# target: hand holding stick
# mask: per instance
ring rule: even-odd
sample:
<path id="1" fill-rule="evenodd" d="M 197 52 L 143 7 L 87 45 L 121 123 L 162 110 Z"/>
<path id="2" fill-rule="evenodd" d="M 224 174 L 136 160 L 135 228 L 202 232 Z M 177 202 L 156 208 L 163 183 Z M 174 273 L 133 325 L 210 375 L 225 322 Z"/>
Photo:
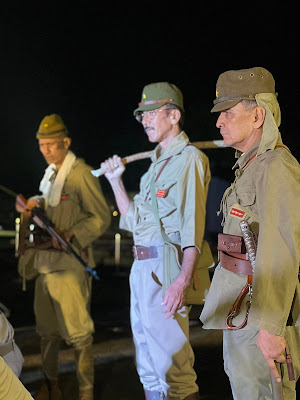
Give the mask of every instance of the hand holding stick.
<path id="1" fill-rule="evenodd" d="M 216 140 L 212 141 L 194 142 L 191 144 L 200 149 L 208 149 L 219 148 L 223 148 L 228 147 L 224 144 L 223 140 Z M 153 155 L 153 150 L 150 151 L 138 153 L 122 158 L 122 163 L 125 164 L 133 162 L 139 160 L 149 158 Z M 104 175 L 105 171 L 101 168 L 97 169 L 90 172 L 96 177 L 100 177 L 98 176 Z"/>

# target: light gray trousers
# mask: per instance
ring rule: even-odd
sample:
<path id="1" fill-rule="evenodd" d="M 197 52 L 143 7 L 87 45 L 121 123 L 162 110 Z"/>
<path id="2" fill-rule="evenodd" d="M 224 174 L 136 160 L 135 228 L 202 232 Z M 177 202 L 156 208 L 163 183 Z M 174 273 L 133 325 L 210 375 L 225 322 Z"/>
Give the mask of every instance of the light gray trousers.
<path id="1" fill-rule="evenodd" d="M 162 282 L 163 271 L 162 252 L 162 246 L 159 252 L 160 258 L 134 261 L 130 276 L 131 302 L 131 324 L 136 352 L 136 359 L 137 369 L 141 382 L 146 390 L 162 392 L 169 398 L 183 399 L 190 394 L 199 391 L 196 382 L 196 374 L 193 368 L 194 360 L 194 354 L 189 341 L 189 307 L 184 307 L 173 317 L 166 319 L 162 303 L 163 299 L 162 288 L 152 277 L 152 272 Z"/>

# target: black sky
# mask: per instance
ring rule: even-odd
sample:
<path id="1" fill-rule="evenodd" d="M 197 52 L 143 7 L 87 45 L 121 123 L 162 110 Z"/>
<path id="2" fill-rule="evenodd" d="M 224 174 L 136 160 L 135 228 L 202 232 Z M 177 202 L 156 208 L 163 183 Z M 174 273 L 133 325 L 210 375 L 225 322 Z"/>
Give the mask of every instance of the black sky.
<path id="1" fill-rule="evenodd" d="M 63 117 L 73 139 L 72 150 L 96 168 L 102 160 L 115 153 L 121 156 L 154 148 L 148 142 L 142 128 L 133 117 L 132 112 L 140 99 L 142 88 L 150 82 L 167 81 L 177 84 L 183 92 L 187 116 L 185 129 L 192 141 L 220 139 L 214 117 L 210 112 L 215 93 L 215 85 L 218 75 L 226 70 L 262 66 L 270 70 L 275 78 L 282 114 L 281 132 L 285 142 L 299 160 L 299 119 L 295 102 L 299 100 L 298 66 L 295 61 L 291 23 L 281 10 L 275 15 L 260 3 L 246 4 L 242 10 L 240 6 L 218 6 L 214 4 L 197 7 L 188 4 L 162 3 L 138 3 L 134 6 L 128 3 L 80 3 L 76 6 L 62 2 L 58 5 L 52 2 L 24 2 L 18 5 L 2 6 L 0 30 L 0 48 L 1 54 L 0 73 L 2 102 L 1 113 L 2 161 L 1 184 L 27 196 L 37 193 L 38 184 L 46 165 L 38 150 L 35 133 L 41 120 L 46 114 L 57 113 Z M 234 163 L 232 149 L 209 151 L 214 172 L 222 174 Z M 148 163 L 142 162 L 128 167 L 124 182 L 133 191 Z M 100 178 L 106 191 L 107 184 Z"/>

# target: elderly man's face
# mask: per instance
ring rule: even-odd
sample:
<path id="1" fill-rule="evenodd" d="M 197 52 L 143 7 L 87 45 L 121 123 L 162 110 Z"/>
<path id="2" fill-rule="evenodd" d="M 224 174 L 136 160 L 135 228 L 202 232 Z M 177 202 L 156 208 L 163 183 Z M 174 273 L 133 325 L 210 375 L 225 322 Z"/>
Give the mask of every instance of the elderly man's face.
<path id="1" fill-rule="evenodd" d="M 218 118 L 216 125 L 220 130 L 220 133 L 223 137 L 224 142 L 227 146 L 232 147 L 243 152 L 247 151 L 249 147 L 251 147 L 253 143 L 252 138 L 256 131 L 255 127 L 256 117 L 256 108 L 248 109 L 245 107 L 243 103 L 239 102 L 238 104 L 231 108 L 221 112 Z"/>
<path id="2" fill-rule="evenodd" d="M 68 152 L 69 146 L 71 141 L 69 137 L 58 137 L 60 138 L 48 139 L 39 139 L 39 148 L 49 166 L 49 164 L 54 163 L 58 169 L 59 169 L 63 162 Z"/>
<path id="3" fill-rule="evenodd" d="M 142 124 L 150 142 L 155 143 L 159 143 L 168 138 L 172 129 L 174 119 L 171 118 L 175 116 L 173 114 L 177 112 L 175 109 L 170 109 L 167 105 L 160 108 L 152 111 L 144 112 L 144 116 L 142 120 Z"/>

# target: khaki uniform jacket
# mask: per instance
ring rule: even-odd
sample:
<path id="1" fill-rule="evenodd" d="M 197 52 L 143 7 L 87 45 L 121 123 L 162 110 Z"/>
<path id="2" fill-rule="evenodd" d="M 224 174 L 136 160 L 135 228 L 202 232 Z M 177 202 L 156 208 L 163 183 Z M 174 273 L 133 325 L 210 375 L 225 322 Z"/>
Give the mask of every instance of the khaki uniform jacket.
<path id="1" fill-rule="evenodd" d="M 126 217 L 120 219 L 120 228 L 133 232 L 134 244 L 139 245 L 162 241 L 161 231 L 152 209 L 150 186 L 152 178 L 156 177 L 166 160 L 172 157 L 155 183 L 159 217 L 166 233 L 170 237 L 175 236 L 183 249 L 189 246 L 194 246 L 201 252 L 205 226 L 206 200 L 210 178 L 209 162 L 207 156 L 195 147 L 189 144 L 189 137 L 182 131 L 178 136 L 174 138 L 165 151 L 160 156 L 160 145 L 157 146 L 152 157 L 152 163 L 149 169 L 143 176 L 140 183 L 140 191 L 130 204 Z M 211 253 L 207 245 L 207 259 L 211 260 Z"/>
<path id="2" fill-rule="evenodd" d="M 264 133 L 261 141 L 255 144 L 244 154 L 240 156 L 236 164 L 236 179 L 224 194 L 221 206 L 223 217 L 224 233 L 242 236 L 239 224 L 240 219 L 230 214 L 232 205 L 237 204 L 248 213 L 250 227 L 254 233 L 258 233 L 258 241 L 255 268 L 253 278 L 253 296 L 247 325 L 244 329 L 264 329 L 274 334 L 283 336 L 291 309 L 293 313 L 293 324 L 300 325 L 300 290 L 298 276 L 300 257 L 300 170 L 299 163 L 286 148 L 282 147 L 279 132 L 276 142 L 276 137 L 268 131 L 268 136 Z M 210 290 L 202 313 L 200 318 L 204 324 L 204 328 L 210 329 L 215 328 L 226 329 L 225 320 L 230 309 L 247 280 L 247 276 L 234 273 L 224 269 L 219 265 L 215 271 Z M 242 323 L 245 317 L 246 298 L 243 303 L 243 307 L 238 317 L 234 318 L 233 323 L 237 326 Z M 258 157 L 250 159 L 256 153 Z"/>
<path id="3" fill-rule="evenodd" d="M 49 206 L 46 211 L 46 215 L 59 231 L 72 231 L 76 237 L 72 239 L 72 244 L 87 264 L 92 268 L 96 265 L 92 253 L 92 242 L 104 233 L 110 224 L 111 219 L 110 212 L 102 192 L 100 185 L 99 180 L 91 175 L 91 168 L 80 159 L 77 159 L 69 174 L 66 179 L 62 192 L 60 203 L 55 207 Z M 70 255 L 64 252 L 55 250 L 37 250 L 34 262 L 34 267 L 41 273 L 45 273 L 72 268 L 82 268 L 78 261 Z M 84 249 L 86 250 L 83 254 Z"/>

